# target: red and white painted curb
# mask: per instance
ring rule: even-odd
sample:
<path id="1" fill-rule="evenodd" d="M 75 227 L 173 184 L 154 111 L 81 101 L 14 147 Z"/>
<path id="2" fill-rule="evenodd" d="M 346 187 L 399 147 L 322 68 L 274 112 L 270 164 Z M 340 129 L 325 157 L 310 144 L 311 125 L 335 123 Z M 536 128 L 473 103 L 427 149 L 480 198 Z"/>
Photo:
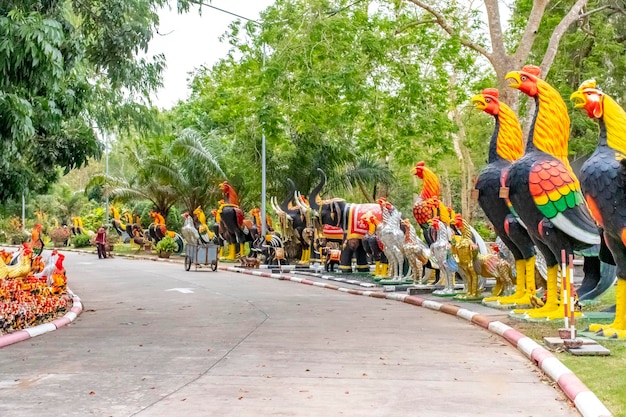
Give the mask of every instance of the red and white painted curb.
<path id="1" fill-rule="evenodd" d="M 0 336 L 0 348 L 50 332 L 67 325 L 74 321 L 82 312 L 83 308 L 80 298 L 76 296 L 68 287 L 67 292 L 71 295 L 73 302 L 72 308 L 64 316 L 47 323 L 17 331 L 6 335 Z"/>
<path id="2" fill-rule="evenodd" d="M 351 294 L 393 300 L 450 314 L 466 320 L 504 338 L 514 346 L 551 378 L 574 404 L 583 417 L 612 417 L 611 413 L 596 396 L 585 384 L 554 356 L 551 352 L 520 332 L 501 322 L 452 304 L 446 304 L 416 296 L 411 296 L 407 294 L 391 293 L 346 288 L 331 284 L 296 277 L 286 274 L 265 272 L 235 267 L 221 267 L 218 269 L 234 272 L 294 282 L 344 292 Z"/>

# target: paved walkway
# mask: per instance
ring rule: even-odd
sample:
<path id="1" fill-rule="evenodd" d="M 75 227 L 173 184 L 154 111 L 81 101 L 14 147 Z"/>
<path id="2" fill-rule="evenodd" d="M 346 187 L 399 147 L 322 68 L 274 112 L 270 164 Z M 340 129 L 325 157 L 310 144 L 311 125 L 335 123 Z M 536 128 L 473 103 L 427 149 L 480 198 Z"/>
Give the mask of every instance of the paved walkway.
<path id="1" fill-rule="evenodd" d="M 549 353 L 510 328 L 497 325 L 496 312 L 485 309 L 479 314 L 416 297 L 335 286 L 306 278 L 305 285 L 226 271 L 185 271 L 181 264 L 131 260 L 120 258 L 98 260 L 95 255 L 65 253 L 70 287 L 83 301 L 83 312 L 72 323 L 47 334 L 4 347 L 0 351 L 0 417 L 55 416 L 191 416 L 433 416 L 600 416 L 594 395 L 577 386 L 577 391 L 592 398 L 577 404 L 579 412 L 552 380 L 556 377 L 578 384 Z M 526 358 L 530 355 L 548 375 Z"/>

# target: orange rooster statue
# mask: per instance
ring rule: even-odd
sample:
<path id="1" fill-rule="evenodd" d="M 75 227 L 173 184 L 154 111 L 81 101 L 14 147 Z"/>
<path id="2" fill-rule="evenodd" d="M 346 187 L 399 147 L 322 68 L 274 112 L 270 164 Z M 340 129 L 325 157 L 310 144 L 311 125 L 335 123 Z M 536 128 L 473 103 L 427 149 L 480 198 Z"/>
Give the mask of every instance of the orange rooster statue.
<path id="1" fill-rule="evenodd" d="M 475 184 L 475 188 L 478 192 L 478 203 L 493 226 L 496 234 L 511 252 L 515 260 L 516 282 L 516 288 L 515 293 L 509 296 L 484 298 L 484 302 L 495 302 L 502 305 L 530 305 L 532 299 L 535 295 L 535 263 L 536 253 L 534 244 L 526 230 L 512 213 L 506 199 L 502 199 L 499 194 L 502 179 L 512 162 L 522 157 L 524 151 L 522 130 L 517 117 L 510 107 L 499 101 L 499 91 L 494 88 L 488 88 L 470 99 L 476 109 L 481 110 L 495 118 L 495 126 L 489 145 L 488 164 L 480 173 Z"/>
<path id="2" fill-rule="evenodd" d="M 517 161 L 513 162 L 506 175 L 504 194 L 508 193 L 508 198 L 536 246 L 544 256 L 547 264 L 547 290 L 545 306 L 532 310 L 514 310 L 514 313 L 522 313 L 531 318 L 561 319 L 565 316 L 559 300 L 558 273 L 563 249 L 567 259 L 577 250 L 584 250 L 600 243 L 597 228 L 585 204 L 578 180 L 574 174 L 567 158 L 570 121 L 565 103 L 557 91 L 546 82 L 539 78 L 540 70 L 537 66 L 526 65 L 521 71 L 510 71 L 506 76 L 510 86 L 517 89 L 531 97 L 535 102 L 535 112 L 527 141 L 525 155 Z M 567 268 L 561 275 L 569 274 Z"/>
<path id="3" fill-rule="evenodd" d="M 217 211 L 216 218 L 219 222 L 220 230 L 224 235 L 224 239 L 228 244 L 228 254 L 227 259 L 234 260 L 238 254 L 240 256 L 245 256 L 245 249 L 244 245 L 246 240 L 243 229 L 244 221 L 244 213 L 239 207 L 239 201 L 237 193 L 234 189 L 226 180 L 219 184 L 220 189 L 223 193 L 225 201 L 220 205 Z"/>
<path id="4" fill-rule="evenodd" d="M 615 320 L 609 324 L 591 324 L 588 329 L 602 336 L 616 338 L 626 338 L 626 112 L 610 97 L 598 89 L 594 80 L 584 81 L 570 97 L 576 108 L 584 109 L 589 117 L 597 121 L 599 126 L 599 138 L 596 150 L 581 168 L 580 179 L 582 190 L 592 215 L 600 227 L 604 245 L 609 249 L 617 267 L 617 286 L 615 303 Z M 602 249 L 599 255 L 603 256 Z"/>

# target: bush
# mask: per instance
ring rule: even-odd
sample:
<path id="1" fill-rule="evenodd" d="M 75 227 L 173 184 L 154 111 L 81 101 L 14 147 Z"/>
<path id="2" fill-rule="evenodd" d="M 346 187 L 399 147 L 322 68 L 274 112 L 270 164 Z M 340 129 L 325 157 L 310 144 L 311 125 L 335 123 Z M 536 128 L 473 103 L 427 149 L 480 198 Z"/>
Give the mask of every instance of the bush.
<path id="1" fill-rule="evenodd" d="M 30 237 L 30 233 L 21 232 L 11 235 L 10 239 L 10 243 L 14 245 L 20 245 L 25 242 L 29 241 Z"/>
<path id="2" fill-rule="evenodd" d="M 74 236 L 71 240 L 72 245 L 76 248 L 79 248 L 86 247 L 90 246 L 90 236 L 86 234 L 81 234 Z"/>
<path id="3" fill-rule="evenodd" d="M 171 253 L 177 250 L 178 246 L 174 239 L 169 236 L 166 236 L 157 243 L 155 249 L 159 252 L 169 252 Z"/>

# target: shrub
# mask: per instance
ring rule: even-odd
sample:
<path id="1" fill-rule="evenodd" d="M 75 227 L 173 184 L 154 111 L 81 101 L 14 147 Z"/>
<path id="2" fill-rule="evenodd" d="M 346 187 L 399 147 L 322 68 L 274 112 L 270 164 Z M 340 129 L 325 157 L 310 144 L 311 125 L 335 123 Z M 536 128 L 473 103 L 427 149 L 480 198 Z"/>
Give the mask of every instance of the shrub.
<path id="1" fill-rule="evenodd" d="M 72 245 L 76 248 L 79 248 L 86 247 L 90 246 L 90 236 L 86 234 L 81 234 L 74 236 L 71 240 Z"/>
<path id="2" fill-rule="evenodd" d="M 155 249 L 160 252 L 173 252 L 177 250 L 178 246 L 174 239 L 169 236 L 166 236 L 157 243 Z"/>
<path id="3" fill-rule="evenodd" d="M 10 243 L 14 245 L 20 245 L 25 242 L 29 241 L 30 237 L 30 234 L 25 232 L 17 232 L 19 233 L 12 234 L 10 238 Z"/>

